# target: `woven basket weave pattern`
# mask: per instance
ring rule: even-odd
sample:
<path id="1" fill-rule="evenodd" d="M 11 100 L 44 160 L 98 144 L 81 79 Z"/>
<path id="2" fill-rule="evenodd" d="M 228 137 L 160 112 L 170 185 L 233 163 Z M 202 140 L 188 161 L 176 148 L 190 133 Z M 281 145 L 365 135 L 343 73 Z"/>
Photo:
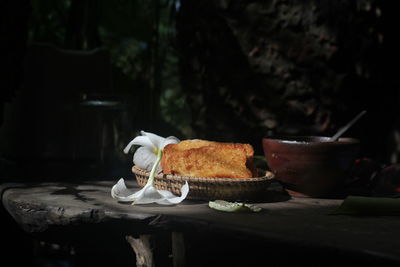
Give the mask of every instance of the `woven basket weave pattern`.
<path id="1" fill-rule="evenodd" d="M 160 174 L 156 175 L 154 182 L 156 188 L 160 190 L 167 190 L 177 195 L 181 194 L 180 189 L 185 183 L 187 181 L 189 185 L 189 193 L 187 198 L 192 199 L 213 200 L 217 199 L 232 200 L 251 200 L 260 197 L 266 190 L 273 178 L 273 174 L 267 171 L 266 176 L 254 178 L 205 178 L 197 177 L 179 176 Z M 142 187 L 146 184 L 150 173 L 135 166 L 132 169 L 138 183 Z"/>

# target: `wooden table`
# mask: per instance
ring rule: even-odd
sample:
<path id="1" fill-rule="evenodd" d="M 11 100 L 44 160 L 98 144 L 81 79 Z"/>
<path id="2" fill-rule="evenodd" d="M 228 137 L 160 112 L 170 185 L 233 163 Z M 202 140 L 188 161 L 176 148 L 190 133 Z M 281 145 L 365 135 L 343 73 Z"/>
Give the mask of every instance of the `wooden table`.
<path id="1" fill-rule="evenodd" d="M 149 260 L 164 264 L 167 262 L 175 266 L 208 266 L 224 263 L 236 265 L 250 265 L 261 261 L 275 265 L 300 264 L 319 264 L 323 266 L 331 266 L 343 263 L 351 264 L 376 263 L 400 263 L 400 217 L 392 216 L 364 216 L 330 215 L 344 200 L 337 199 L 290 198 L 279 190 L 279 186 L 272 186 L 270 191 L 266 192 L 265 202 L 256 204 L 265 210 L 258 213 L 227 213 L 214 210 L 209 208 L 206 201 L 187 200 L 176 206 L 142 205 L 133 206 L 125 203 L 119 203 L 110 196 L 111 186 L 117 181 L 82 181 L 81 183 L 3 184 L 1 188 L 3 205 L 15 220 L 25 231 L 38 237 L 57 242 L 64 242 L 86 246 L 112 249 L 116 241 L 131 245 L 135 252 L 138 265 Z M 145 250 L 150 248 L 150 255 L 143 255 L 141 248 Z M 137 187 L 135 182 L 127 182 L 129 188 Z"/>

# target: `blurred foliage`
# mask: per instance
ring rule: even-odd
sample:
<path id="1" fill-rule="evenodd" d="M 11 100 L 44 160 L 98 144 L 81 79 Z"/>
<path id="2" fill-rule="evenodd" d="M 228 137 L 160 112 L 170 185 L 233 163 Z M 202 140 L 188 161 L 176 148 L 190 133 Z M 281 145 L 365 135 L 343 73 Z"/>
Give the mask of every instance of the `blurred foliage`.
<path id="1" fill-rule="evenodd" d="M 64 37 L 66 33 L 67 15 L 67 11 L 71 4 L 71 0 L 59 1 L 51 1 L 31 0 L 32 10 L 30 21 L 28 36 L 30 42 L 37 42 L 50 43 L 59 46 L 63 47 Z"/>
<path id="2" fill-rule="evenodd" d="M 332 135 L 351 118 L 362 110 L 368 110 L 368 116 L 348 131 L 347 135 L 360 138 L 365 147 L 364 156 L 385 158 L 384 148 L 390 146 L 388 141 L 393 131 L 394 114 L 398 114 L 398 93 L 393 90 L 393 71 L 388 63 L 397 49 L 390 49 L 390 36 L 393 36 L 394 9 L 388 1 L 376 0 L 339 1 L 295 0 L 232 0 L 220 1 L 206 0 L 200 1 L 182 0 L 176 24 L 179 49 L 182 82 L 192 114 L 192 126 L 199 138 L 244 142 L 252 144 L 256 152 L 262 154 L 261 139 L 266 136 L 279 135 Z"/>
<path id="3" fill-rule="evenodd" d="M 175 49 L 175 16 L 179 1 L 175 0 L 118 0 L 112 1 L 98 0 L 31 0 L 32 10 L 29 27 L 29 42 L 49 43 L 61 48 L 67 49 L 90 50 L 99 47 L 106 47 L 110 52 L 114 76 L 114 92 L 118 94 L 128 94 L 133 95 L 136 112 L 133 116 L 140 118 L 139 123 L 149 120 L 153 121 L 148 125 L 141 125 L 136 127 L 144 127 L 157 128 L 159 122 L 171 128 L 182 137 L 191 135 L 189 112 L 185 102 L 179 79 L 177 53 Z"/>

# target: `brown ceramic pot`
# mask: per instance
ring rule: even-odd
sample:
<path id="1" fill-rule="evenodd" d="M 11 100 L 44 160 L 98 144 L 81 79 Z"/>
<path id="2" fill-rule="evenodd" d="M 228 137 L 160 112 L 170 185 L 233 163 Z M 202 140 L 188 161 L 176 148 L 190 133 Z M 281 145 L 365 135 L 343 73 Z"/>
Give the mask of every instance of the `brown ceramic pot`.
<path id="1" fill-rule="evenodd" d="M 267 163 L 270 170 L 274 173 L 277 180 L 280 181 L 288 193 L 293 196 L 308 197 L 328 197 L 339 189 L 348 177 L 357 156 L 359 148 L 359 140 L 351 138 L 340 138 L 339 141 L 332 142 L 329 137 L 306 136 L 304 137 L 284 137 L 264 138 L 262 141 Z"/>

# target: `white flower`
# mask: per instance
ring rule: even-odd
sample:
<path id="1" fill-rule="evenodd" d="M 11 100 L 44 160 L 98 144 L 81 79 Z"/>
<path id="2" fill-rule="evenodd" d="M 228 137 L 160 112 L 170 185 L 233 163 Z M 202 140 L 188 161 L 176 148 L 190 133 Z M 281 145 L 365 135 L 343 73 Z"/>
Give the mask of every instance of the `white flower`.
<path id="1" fill-rule="evenodd" d="M 124 149 L 124 153 L 128 153 L 133 145 L 141 145 L 135 152 L 133 160 L 134 164 L 141 168 L 145 170 L 150 171 L 156 160 L 158 151 L 163 150 L 166 145 L 170 144 L 175 143 L 175 144 L 181 142 L 177 138 L 172 136 L 165 138 L 159 136 L 152 133 L 141 131 L 142 136 L 138 136 L 133 139 Z M 157 173 L 162 171 L 159 165 L 157 168 Z"/>
<path id="2" fill-rule="evenodd" d="M 160 159 L 161 160 L 164 147 L 168 144 L 175 143 L 179 143 L 178 139 L 174 137 L 170 137 L 164 138 L 154 134 L 142 131 L 141 132 L 142 136 L 138 136 L 129 143 L 124 150 L 125 153 L 128 153 L 133 145 L 138 145 L 142 146 L 135 151 L 133 162 L 138 166 L 143 169 L 150 171 L 149 179 L 145 186 L 140 190 L 133 194 L 126 186 L 122 177 L 111 189 L 111 196 L 119 201 L 130 202 L 134 202 L 131 204 L 143 204 L 156 203 L 166 205 L 178 204 L 185 199 L 189 191 L 189 187 L 187 182 L 181 187 L 181 196 L 179 197 L 166 190 L 157 190 L 154 186 L 154 175 L 162 170 L 159 166 Z"/>

